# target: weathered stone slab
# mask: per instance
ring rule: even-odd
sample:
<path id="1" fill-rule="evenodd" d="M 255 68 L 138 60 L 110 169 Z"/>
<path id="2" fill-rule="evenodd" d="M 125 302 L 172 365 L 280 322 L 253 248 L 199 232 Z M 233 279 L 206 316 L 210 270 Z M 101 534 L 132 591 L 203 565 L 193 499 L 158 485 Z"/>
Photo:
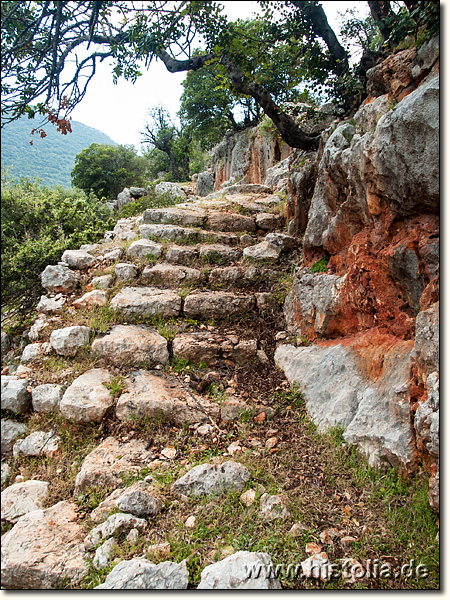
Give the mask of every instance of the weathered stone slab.
<path id="1" fill-rule="evenodd" d="M 228 461 L 219 465 L 203 464 L 193 468 L 175 482 L 172 487 L 173 493 L 188 496 L 203 496 L 220 495 L 234 491 L 241 491 L 251 475 L 248 469 L 241 464 L 233 461 Z"/>
<path id="2" fill-rule="evenodd" d="M 283 216 L 278 214 L 270 213 L 265 213 L 263 212 L 256 215 L 255 220 L 257 228 L 270 231 L 283 227 L 285 220 Z"/>
<path id="3" fill-rule="evenodd" d="M 92 369 L 87 371 L 75 380 L 66 391 L 60 403 L 60 411 L 63 417 L 71 421 L 82 423 L 93 422 L 100 423 L 107 411 L 114 403 L 112 395 L 105 384 L 109 384 L 111 379 L 110 373 L 105 369 Z"/>
<path id="4" fill-rule="evenodd" d="M 255 245 L 244 248 L 243 254 L 244 258 L 247 258 L 256 261 L 276 260 L 280 257 L 281 252 L 280 248 L 268 242 L 264 241 Z"/>
<path id="5" fill-rule="evenodd" d="M 127 251 L 127 257 L 134 259 L 143 259 L 148 258 L 155 259 L 160 257 L 162 253 L 163 249 L 162 245 L 157 243 L 150 240 L 140 239 L 133 242 L 129 247 Z"/>
<path id="6" fill-rule="evenodd" d="M 223 232 L 207 230 L 199 230 L 198 233 L 198 241 L 203 242 L 210 242 L 212 237 L 215 243 L 233 246 L 239 244 L 240 237 L 234 233 L 230 232 Z"/>
<path id="7" fill-rule="evenodd" d="M 110 304 L 111 308 L 119 311 L 129 318 L 150 316 L 175 317 L 180 314 L 182 301 L 180 296 L 174 292 L 169 290 L 163 290 L 152 287 L 126 287 L 119 292 L 113 299 Z"/>
<path id="8" fill-rule="evenodd" d="M 75 490 L 74 494 L 77 495 L 94 487 L 103 487 L 106 491 L 118 485 L 121 474 L 126 473 L 136 474 L 141 470 L 154 458 L 152 453 L 146 449 L 147 445 L 147 440 L 140 441 L 136 440 L 126 443 L 121 443 L 113 437 L 108 437 L 86 457 L 78 474 L 75 481 Z"/>
<path id="9" fill-rule="evenodd" d="M 208 566 L 201 572 L 201 581 L 197 589 L 205 590 L 210 589 L 220 590 L 229 589 L 243 589 L 247 590 L 264 589 L 282 589 L 278 578 L 274 577 L 275 568 L 269 555 L 265 553 L 241 551 L 227 557 L 221 561 Z"/>
<path id="10" fill-rule="evenodd" d="M 116 415 L 121 420 L 129 420 L 145 416 L 156 419 L 162 417 L 177 424 L 193 423 L 208 420 L 208 414 L 215 417 L 219 412 L 219 407 L 203 398 L 194 399 L 191 394 L 176 381 L 156 372 L 140 371 L 133 372 L 126 380 L 127 388 L 119 398 L 116 409 Z"/>
<path id="11" fill-rule="evenodd" d="M 184 284 L 198 284 L 204 281 L 205 277 L 204 273 L 201 270 L 184 266 L 177 266 L 165 263 L 160 263 L 152 267 L 146 267 L 142 274 L 142 278 L 147 282 L 154 285 L 178 286 Z"/>
<path id="12" fill-rule="evenodd" d="M 228 359 L 236 361 L 239 363 L 245 362 L 255 357 L 257 352 L 257 344 L 256 340 L 238 340 L 234 343 L 229 338 L 216 334 L 205 332 L 196 332 L 192 333 L 176 335 L 173 341 L 173 353 L 175 358 L 184 358 L 195 364 L 200 362 L 209 363 L 222 359 Z"/>
<path id="13" fill-rule="evenodd" d="M 125 325 L 117 325 L 112 327 L 108 334 L 96 338 L 92 345 L 92 353 L 112 364 L 119 366 L 126 365 L 132 365 L 136 366 L 140 363 L 152 364 L 152 363 L 165 365 L 168 362 L 169 356 L 166 339 L 164 338 L 153 329 L 145 326 Z"/>
<path id="14" fill-rule="evenodd" d="M 23 516 L 13 528 L 2 537 L 2 561 L 1 566 L 2 586 L 7 589 L 58 589 L 68 580 L 74 585 L 88 572 L 88 565 L 84 557 L 83 534 L 75 504 L 64 501 L 44 510 L 36 510 Z"/>
<path id="15" fill-rule="evenodd" d="M 139 268 L 132 263 L 118 263 L 115 267 L 115 274 L 117 279 L 122 281 L 127 280 L 133 279 L 137 277 L 139 273 Z"/>
<path id="16" fill-rule="evenodd" d="M 100 523 L 108 517 L 113 509 L 119 508 L 123 512 L 133 514 L 141 518 L 151 518 L 156 516 L 159 512 L 162 506 L 162 502 L 159 496 L 151 486 L 151 484 L 145 481 L 138 481 L 126 488 L 118 488 L 106 497 L 90 515 L 91 520 L 95 523 Z M 141 493 L 145 493 L 145 500 L 140 503 L 139 498 Z M 125 497 L 123 505 L 122 502 L 122 497 Z"/>
<path id="17" fill-rule="evenodd" d="M 170 589 L 187 589 L 189 581 L 189 574 L 184 562 L 178 564 L 168 561 L 160 563 L 157 565 L 143 558 L 134 558 L 127 561 L 121 561 L 109 574 L 104 583 L 94 589 L 140 589 L 144 590 L 159 589 L 163 590 Z"/>
<path id="18" fill-rule="evenodd" d="M 41 359 L 43 354 L 43 350 L 42 348 L 43 344 L 39 343 L 34 343 L 26 345 L 24 349 L 21 356 L 20 362 L 24 365 L 31 364 Z"/>
<path id="19" fill-rule="evenodd" d="M 167 208 L 148 209 L 143 212 L 143 224 L 168 224 L 179 225 L 185 227 L 201 227 L 205 216 L 206 212 L 200 209 L 194 210 L 182 209 L 173 207 Z"/>
<path id="20" fill-rule="evenodd" d="M 38 313 L 52 314 L 61 312 L 66 302 L 66 298 L 60 293 L 53 297 L 50 298 L 44 295 L 41 297 L 36 309 Z"/>
<path id="21" fill-rule="evenodd" d="M 142 532 L 147 529 L 147 521 L 131 514 L 119 513 L 115 513 L 107 518 L 105 522 L 94 527 L 84 540 L 84 545 L 86 550 L 91 550 L 101 542 L 116 533 L 121 533 L 130 531 L 132 529 L 137 529 Z"/>
<path id="22" fill-rule="evenodd" d="M 1 409 L 5 410 L 9 410 L 15 413 L 21 414 L 25 413 L 29 409 L 31 402 L 31 395 L 27 389 L 28 384 L 26 380 L 11 376 L 1 375 Z"/>
<path id="23" fill-rule="evenodd" d="M 111 275 L 102 275 L 104 276 L 100 276 L 93 278 L 92 282 L 91 282 L 94 289 L 102 290 L 106 290 L 111 288 L 113 281 L 113 276 Z"/>
<path id="24" fill-rule="evenodd" d="M 66 356 L 75 356 L 78 351 L 86 346 L 89 341 L 90 331 L 91 331 L 89 327 L 81 326 L 72 326 L 53 331 L 50 337 L 50 345 L 59 355 Z"/>
<path id="25" fill-rule="evenodd" d="M 50 293 L 60 293 L 67 294 L 73 292 L 78 287 L 80 279 L 78 274 L 61 264 L 56 265 L 50 265 L 45 268 L 41 275 L 41 282 L 43 287 Z"/>
<path id="26" fill-rule="evenodd" d="M 140 234 L 142 238 L 148 238 L 152 237 L 158 239 L 165 239 L 173 241 L 188 239 L 197 239 L 198 235 L 196 230 L 174 225 L 152 224 L 144 224 L 139 227 Z"/>
<path id="27" fill-rule="evenodd" d="M 29 480 L 27 481 L 13 484 L 4 490 L 1 494 L 1 519 L 12 523 L 16 523 L 20 517 L 35 510 L 43 509 L 43 503 L 48 495 L 49 483 L 44 481 Z"/>
<path id="28" fill-rule="evenodd" d="M 183 310 L 186 317 L 190 318 L 206 320 L 213 318 L 223 318 L 245 313 L 253 309 L 255 305 L 255 299 L 253 295 L 236 294 L 229 292 L 204 292 L 191 294 L 186 297 Z"/>
<path id="29" fill-rule="evenodd" d="M 61 258 L 61 262 L 65 263 L 70 268 L 77 270 L 82 270 L 87 269 L 93 266 L 97 261 L 97 259 L 89 253 L 83 250 L 66 250 L 63 254 Z"/>

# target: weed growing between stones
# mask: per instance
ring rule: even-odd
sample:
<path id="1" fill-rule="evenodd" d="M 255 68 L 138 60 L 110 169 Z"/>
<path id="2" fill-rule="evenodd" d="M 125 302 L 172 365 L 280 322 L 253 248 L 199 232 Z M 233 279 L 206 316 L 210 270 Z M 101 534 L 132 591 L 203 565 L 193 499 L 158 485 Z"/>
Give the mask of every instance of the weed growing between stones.
<path id="1" fill-rule="evenodd" d="M 329 257 L 324 256 L 313 264 L 311 265 L 310 269 L 312 273 L 324 273 L 328 271 L 328 267 Z"/>

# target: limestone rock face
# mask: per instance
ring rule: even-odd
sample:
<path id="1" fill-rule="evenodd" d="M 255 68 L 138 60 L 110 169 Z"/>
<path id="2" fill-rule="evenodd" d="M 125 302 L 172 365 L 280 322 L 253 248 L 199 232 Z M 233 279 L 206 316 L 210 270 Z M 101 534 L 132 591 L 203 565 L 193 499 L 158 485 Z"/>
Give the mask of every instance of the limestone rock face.
<path id="1" fill-rule="evenodd" d="M 25 434 L 27 430 L 27 426 L 22 423 L 18 423 L 9 419 L 1 419 L 1 453 L 3 454 L 10 453 L 16 440 Z"/>
<path id="2" fill-rule="evenodd" d="M 242 490 L 251 475 L 247 468 L 241 464 L 233 461 L 229 461 L 219 465 L 213 465 L 205 464 L 197 466 L 192 469 L 174 483 L 172 489 L 175 494 L 202 496 L 220 495 L 234 491 L 238 491 Z"/>
<path id="3" fill-rule="evenodd" d="M 30 480 L 23 482 L 14 484 L 5 489 L 1 494 L 1 519 L 6 520 L 12 523 L 16 523 L 20 517 L 33 511 L 42 509 L 43 503 L 47 497 L 48 493 L 49 483 L 43 481 Z"/>
<path id="4" fill-rule="evenodd" d="M 179 315 L 182 301 L 179 295 L 169 290 L 162 290 L 155 288 L 126 287 L 119 292 L 113 299 L 110 304 L 112 309 L 120 311 L 129 318 L 150 316 L 175 317 Z"/>
<path id="5" fill-rule="evenodd" d="M 177 381 L 165 377 L 157 372 L 150 372 L 141 370 L 132 373 L 126 380 L 126 389 L 119 398 L 116 409 L 116 414 L 119 419 L 125 421 L 145 416 L 157 419 L 162 417 L 177 424 L 192 423 L 208 420 L 207 414 L 215 415 L 219 414 L 219 407 L 203 398 L 195 400 Z"/>
<path id="6" fill-rule="evenodd" d="M 23 379 L 19 379 L 14 376 L 1 375 L 1 410 L 9 410 L 15 413 L 23 414 L 29 409 L 31 401 L 31 395 L 27 389 L 27 381 Z"/>
<path id="7" fill-rule="evenodd" d="M 416 358 L 418 366 L 423 375 L 424 382 L 429 374 L 439 370 L 439 301 L 427 310 L 419 312 L 416 319 L 416 333 L 415 342 Z"/>
<path id="8" fill-rule="evenodd" d="M 88 268 L 94 265 L 97 261 L 97 259 L 89 253 L 83 250 L 66 250 L 63 254 L 61 260 L 64 263 L 70 268 L 77 270 L 83 270 Z"/>
<path id="9" fill-rule="evenodd" d="M 60 411 L 63 417 L 71 421 L 82 423 L 91 422 L 100 423 L 106 412 L 113 404 L 113 399 L 108 388 L 103 384 L 110 384 L 111 374 L 105 369 L 92 369 L 87 371 L 75 380 L 66 391 L 60 403 Z"/>
<path id="10" fill-rule="evenodd" d="M 76 504 L 64 501 L 44 510 L 36 510 L 23 516 L 13 528 L 2 537 L 2 561 L 1 566 L 2 586 L 7 589 L 58 589 L 67 579 L 75 584 L 84 576 L 88 569 L 84 554 L 82 528 L 79 524 Z"/>
<path id="11" fill-rule="evenodd" d="M 143 590 L 158 589 L 186 589 L 189 581 L 189 574 L 184 562 L 179 564 L 167 561 L 157 565 L 143 558 L 136 558 L 126 561 L 122 561 L 114 567 L 107 577 L 104 583 L 94 589 L 139 589 Z"/>
<path id="12" fill-rule="evenodd" d="M 121 474 L 126 473 L 137 473 L 147 465 L 153 458 L 152 453 L 146 449 L 146 442 L 134 440 L 127 443 L 121 443 L 113 437 L 110 437 L 105 440 L 86 457 L 78 474 L 75 483 L 75 495 L 85 491 L 93 487 L 102 486 L 105 488 L 117 486 Z"/>
<path id="13" fill-rule="evenodd" d="M 219 590 L 228 589 L 243 589 L 247 590 L 262 589 L 282 589 L 278 578 L 273 576 L 274 570 L 274 565 L 269 555 L 265 553 L 241 551 L 227 557 L 221 561 L 208 566 L 201 572 L 201 581 L 197 589 L 215 589 Z"/>
<path id="14" fill-rule="evenodd" d="M 321 431 L 333 425 L 340 425 L 345 428 L 344 437 L 347 442 L 357 443 L 368 456 L 370 463 L 375 465 L 384 460 L 396 466 L 403 465 L 407 467 L 413 463 L 415 458 L 414 436 L 411 425 L 408 388 L 413 352 L 413 341 L 392 343 L 392 339 L 386 339 L 383 344 L 372 343 L 369 338 L 352 347 L 339 344 L 327 347 L 312 346 L 308 347 L 278 346 L 275 355 L 275 362 L 285 373 L 288 380 L 300 384 L 309 412 Z"/>
<path id="15" fill-rule="evenodd" d="M 92 345 L 92 352 L 110 363 L 118 366 L 125 365 L 138 365 L 139 363 L 158 364 L 166 365 L 168 361 L 169 357 L 166 338 L 164 338 L 154 330 L 145 326 L 123 325 L 117 325 L 112 327 L 109 333 L 103 336 L 96 338 Z"/>
<path id="16" fill-rule="evenodd" d="M 57 265 L 51 265 L 47 266 L 41 275 L 41 282 L 43 287 L 50 293 L 60 293 L 67 294 L 73 292 L 79 285 L 79 275 L 64 265 L 60 264 Z"/>
<path id="17" fill-rule="evenodd" d="M 89 340 L 90 328 L 83 326 L 72 326 L 53 331 L 50 337 L 50 345 L 57 353 L 63 356 L 75 356 L 77 352 L 87 344 Z"/>

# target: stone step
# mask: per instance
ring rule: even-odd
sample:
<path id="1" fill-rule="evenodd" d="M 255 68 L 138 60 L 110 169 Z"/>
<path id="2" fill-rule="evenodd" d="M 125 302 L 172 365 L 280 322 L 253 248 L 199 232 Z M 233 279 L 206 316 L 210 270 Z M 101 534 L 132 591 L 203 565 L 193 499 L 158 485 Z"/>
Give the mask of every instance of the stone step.
<path id="1" fill-rule="evenodd" d="M 145 239 L 151 239 L 188 242 L 217 242 L 236 246 L 239 242 L 239 236 L 232 232 L 226 232 L 202 230 L 174 225 L 154 224 L 144 224 L 139 227 L 141 237 Z"/>
<path id="2" fill-rule="evenodd" d="M 242 256 L 242 250 L 233 248 L 223 244 L 211 244 L 207 245 L 199 246 L 199 257 L 203 262 L 211 264 L 221 264 L 240 260 Z"/>
<path id="3" fill-rule="evenodd" d="M 216 211 L 209 214 L 207 218 L 207 226 L 212 229 L 215 230 L 231 232 L 249 232 L 251 233 L 256 231 L 256 226 L 255 219 L 252 217 L 237 213 Z"/>
<path id="4" fill-rule="evenodd" d="M 211 366 L 216 366 L 221 362 L 225 361 L 227 366 L 231 366 L 230 361 L 241 364 L 257 357 L 257 340 L 240 340 L 237 335 L 223 335 L 207 332 L 194 332 L 190 333 L 175 335 L 172 346 L 174 359 L 185 359 L 194 364 L 198 364 L 202 362 Z"/>
<path id="5" fill-rule="evenodd" d="M 168 224 L 177 225 L 185 227 L 202 227 L 207 213 L 202 209 L 191 210 L 193 209 L 174 207 L 176 208 L 170 208 L 148 209 L 143 212 L 143 224 Z"/>
<path id="6" fill-rule="evenodd" d="M 230 292 L 214 291 L 210 292 L 197 292 L 190 294 L 186 297 L 183 310 L 185 317 L 201 320 L 209 320 L 213 318 L 217 318 L 222 319 L 227 317 L 241 315 L 247 313 L 255 308 L 256 304 L 256 300 L 254 295 L 239 294 Z"/>
<path id="7" fill-rule="evenodd" d="M 165 317 L 176 317 L 180 315 L 182 303 L 181 296 L 170 290 L 163 290 L 153 287 L 125 287 L 113 298 L 110 304 L 111 308 L 118 311 L 131 320 L 133 319 L 158 316 Z"/>
<path id="8" fill-rule="evenodd" d="M 202 283 L 206 280 L 205 272 L 202 270 L 186 266 L 174 265 L 166 263 L 159 263 L 151 267 L 145 267 L 142 273 L 142 277 L 145 282 L 157 286 L 163 285 L 169 287 L 176 287 L 188 284 L 192 284 L 197 285 Z"/>

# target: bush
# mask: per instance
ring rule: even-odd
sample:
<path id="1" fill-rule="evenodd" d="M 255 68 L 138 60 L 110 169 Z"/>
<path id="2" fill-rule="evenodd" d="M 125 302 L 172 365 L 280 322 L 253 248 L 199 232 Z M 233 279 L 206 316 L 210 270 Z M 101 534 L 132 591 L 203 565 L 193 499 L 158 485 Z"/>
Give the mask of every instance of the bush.
<path id="1" fill-rule="evenodd" d="M 38 182 L 23 178 L 17 183 L 12 183 L 6 174 L 2 173 L 1 252 L 1 268 L 2 286 L 1 290 L 2 314 L 13 311 L 23 313 L 33 307 L 41 293 L 40 274 L 48 264 L 55 264 L 59 261 L 64 250 L 79 248 L 81 244 L 97 242 L 103 238 L 105 230 L 111 229 L 114 225 L 110 210 L 92 194 L 88 195 L 79 190 L 66 190 L 61 187 L 49 188 L 43 186 Z"/>

